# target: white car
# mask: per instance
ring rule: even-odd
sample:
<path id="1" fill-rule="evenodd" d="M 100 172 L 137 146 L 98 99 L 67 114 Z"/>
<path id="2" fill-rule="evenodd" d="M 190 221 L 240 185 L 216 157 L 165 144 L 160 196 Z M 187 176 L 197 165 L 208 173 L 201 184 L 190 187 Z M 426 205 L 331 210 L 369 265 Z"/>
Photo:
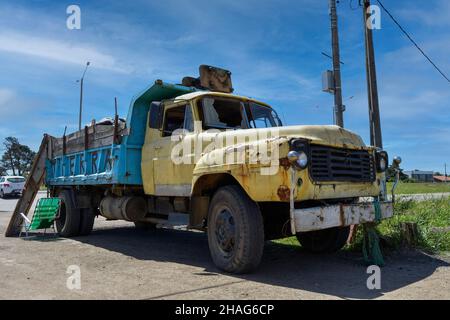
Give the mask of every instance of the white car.
<path id="1" fill-rule="evenodd" d="M 20 176 L 2 176 L 4 177 L 0 177 L 0 198 L 4 198 L 7 196 L 19 196 L 22 192 L 24 188 L 25 180 L 26 180 L 24 177 Z"/>

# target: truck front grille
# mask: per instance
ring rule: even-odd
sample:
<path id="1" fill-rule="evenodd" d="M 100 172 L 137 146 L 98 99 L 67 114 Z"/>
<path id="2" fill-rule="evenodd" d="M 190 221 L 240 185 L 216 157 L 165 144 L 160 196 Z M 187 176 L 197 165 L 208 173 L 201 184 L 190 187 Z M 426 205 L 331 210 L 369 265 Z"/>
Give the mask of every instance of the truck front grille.
<path id="1" fill-rule="evenodd" d="M 375 179 L 375 172 L 373 156 L 367 150 L 355 150 L 316 145 L 310 145 L 311 154 L 310 175 L 313 181 L 336 181 L 340 182 L 344 181 L 353 182 L 373 182 Z"/>

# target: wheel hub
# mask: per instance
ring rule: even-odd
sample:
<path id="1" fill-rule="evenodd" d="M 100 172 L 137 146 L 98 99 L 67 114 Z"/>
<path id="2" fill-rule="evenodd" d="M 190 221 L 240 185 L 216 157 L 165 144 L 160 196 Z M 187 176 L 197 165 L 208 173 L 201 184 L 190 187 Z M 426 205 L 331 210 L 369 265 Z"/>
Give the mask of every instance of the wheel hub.
<path id="1" fill-rule="evenodd" d="M 216 221 L 216 230 L 215 234 L 220 248 L 224 251 L 224 253 L 228 254 L 232 252 L 234 248 L 235 238 L 235 226 L 233 217 L 230 211 L 224 208 L 219 214 Z"/>

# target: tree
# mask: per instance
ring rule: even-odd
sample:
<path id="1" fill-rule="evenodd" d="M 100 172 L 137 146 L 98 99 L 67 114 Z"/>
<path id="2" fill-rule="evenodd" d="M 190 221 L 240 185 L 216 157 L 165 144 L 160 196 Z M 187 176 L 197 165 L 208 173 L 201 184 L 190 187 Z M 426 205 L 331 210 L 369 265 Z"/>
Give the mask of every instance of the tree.
<path id="1" fill-rule="evenodd" d="M 0 164 L 0 176 L 8 175 L 7 174 L 7 169 Z"/>
<path id="2" fill-rule="evenodd" d="M 20 144 L 18 139 L 14 137 L 6 137 L 3 143 L 4 149 L 5 151 L 0 161 L 0 171 L 10 172 L 14 175 L 18 175 L 22 176 L 28 174 L 31 168 L 32 163 L 36 153 L 29 148 L 28 146 Z"/>

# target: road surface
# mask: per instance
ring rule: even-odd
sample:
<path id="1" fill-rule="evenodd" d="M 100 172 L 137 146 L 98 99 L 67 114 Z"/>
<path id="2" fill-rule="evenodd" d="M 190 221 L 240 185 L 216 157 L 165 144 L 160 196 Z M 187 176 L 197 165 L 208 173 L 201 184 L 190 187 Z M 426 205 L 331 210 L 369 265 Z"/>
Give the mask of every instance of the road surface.
<path id="1" fill-rule="evenodd" d="M 206 237 L 204 233 L 169 230 L 159 230 L 144 232 L 135 230 L 133 224 L 121 221 L 107 221 L 102 218 L 97 219 L 93 233 L 89 236 L 67 239 L 41 236 L 28 238 L 5 238 L 4 233 L 11 214 L 10 209 L 15 200 L 0 200 L 0 295 L 0 299 L 450 299 L 450 256 L 429 256 L 420 252 L 389 252 L 385 255 L 386 265 L 381 271 L 381 290 L 369 290 L 366 284 L 368 275 L 359 253 L 342 252 L 331 255 L 312 255 L 292 246 L 278 245 L 270 242 L 266 244 L 263 260 L 260 267 L 255 273 L 247 275 L 230 275 L 217 270 L 210 259 Z M 81 271 L 81 288 L 70 290 L 66 285 L 74 266 Z"/>

